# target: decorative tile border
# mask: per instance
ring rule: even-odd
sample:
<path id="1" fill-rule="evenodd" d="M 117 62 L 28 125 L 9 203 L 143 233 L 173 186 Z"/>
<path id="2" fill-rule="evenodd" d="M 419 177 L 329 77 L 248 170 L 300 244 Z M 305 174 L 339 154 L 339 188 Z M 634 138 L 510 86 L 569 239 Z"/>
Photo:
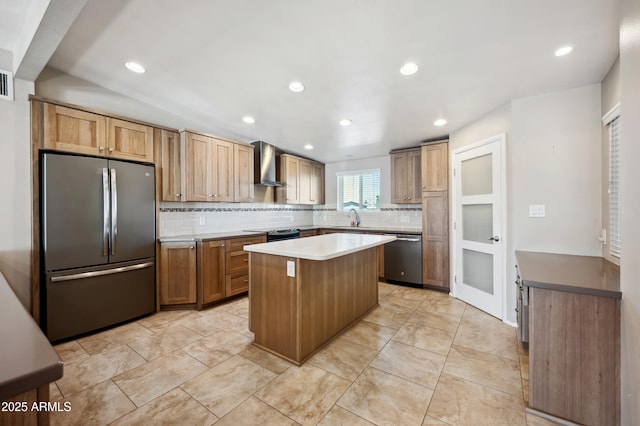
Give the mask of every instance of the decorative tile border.
<path id="1" fill-rule="evenodd" d="M 337 212 L 336 208 L 316 208 L 309 206 L 302 206 L 298 207 L 267 207 L 257 208 L 235 207 L 160 207 L 160 213 L 175 212 L 282 212 L 305 211 L 317 212 L 326 211 Z M 371 213 L 390 211 L 422 211 L 422 207 L 383 207 L 378 210 L 361 212 L 366 214 Z"/>

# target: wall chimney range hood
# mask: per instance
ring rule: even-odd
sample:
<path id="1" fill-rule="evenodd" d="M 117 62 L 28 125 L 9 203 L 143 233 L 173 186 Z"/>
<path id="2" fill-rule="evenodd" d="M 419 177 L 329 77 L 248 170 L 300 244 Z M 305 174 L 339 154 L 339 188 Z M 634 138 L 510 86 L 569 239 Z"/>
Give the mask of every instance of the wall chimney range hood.
<path id="1" fill-rule="evenodd" d="M 282 183 L 276 181 L 276 151 L 274 146 L 264 141 L 255 141 L 250 143 L 254 146 L 254 162 L 255 166 L 254 183 L 266 186 L 282 186 Z"/>

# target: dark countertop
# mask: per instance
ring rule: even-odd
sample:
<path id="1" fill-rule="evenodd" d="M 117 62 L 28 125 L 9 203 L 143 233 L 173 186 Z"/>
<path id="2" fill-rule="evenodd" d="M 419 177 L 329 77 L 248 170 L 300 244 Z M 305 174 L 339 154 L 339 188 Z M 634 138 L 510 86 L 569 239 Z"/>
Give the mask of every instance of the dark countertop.
<path id="1" fill-rule="evenodd" d="M 175 242 L 200 242 L 234 238 L 266 235 L 269 230 L 276 230 L 299 229 L 300 231 L 317 230 L 335 230 L 343 232 L 361 232 L 421 235 L 422 231 L 412 231 L 393 229 L 388 229 L 369 227 L 333 226 L 324 226 L 303 225 L 280 228 L 268 228 L 249 231 L 234 231 L 218 233 L 200 234 L 176 236 L 168 236 L 159 238 L 160 243 Z"/>
<path id="2" fill-rule="evenodd" d="M 13 397 L 47 384 L 61 378 L 63 374 L 63 362 L 50 344 L 48 340 L 30 315 L 24 308 L 6 281 L 4 277 L 0 272 L 0 339 L 1 345 L 0 354 L 0 401 Z"/>
<path id="3" fill-rule="evenodd" d="M 620 270 L 618 266 L 601 257 L 559 254 L 523 251 L 516 251 L 516 256 L 519 274 L 525 286 L 554 290 L 570 292 L 621 299 L 622 295 L 620 288 Z"/>

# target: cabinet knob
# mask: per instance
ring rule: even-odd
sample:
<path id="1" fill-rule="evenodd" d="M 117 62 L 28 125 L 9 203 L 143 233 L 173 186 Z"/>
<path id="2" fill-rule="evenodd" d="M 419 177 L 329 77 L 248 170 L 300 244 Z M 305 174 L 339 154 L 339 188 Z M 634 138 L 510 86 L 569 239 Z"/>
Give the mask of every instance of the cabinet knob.
<path id="1" fill-rule="evenodd" d="M 221 244 L 220 247 L 225 247 L 225 244 Z"/>
<path id="2" fill-rule="evenodd" d="M 181 197 L 181 195 L 182 194 L 178 193 L 174 195 L 177 197 Z"/>
<path id="3" fill-rule="evenodd" d="M 113 148 L 109 148 L 109 153 L 113 153 Z"/>
<path id="4" fill-rule="evenodd" d="M 212 194 L 208 194 L 208 197 L 211 198 L 215 195 Z"/>
<path id="5" fill-rule="evenodd" d="M 100 146 L 99 148 L 99 152 L 103 152 L 104 151 L 104 147 Z"/>
<path id="6" fill-rule="evenodd" d="M 244 282 L 247 283 L 248 281 L 248 279 L 245 279 Z"/>
<path id="7" fill-rule="evenodd" d="M 190 246 L 189 249 L 194 249 L 194 246 Z"/>

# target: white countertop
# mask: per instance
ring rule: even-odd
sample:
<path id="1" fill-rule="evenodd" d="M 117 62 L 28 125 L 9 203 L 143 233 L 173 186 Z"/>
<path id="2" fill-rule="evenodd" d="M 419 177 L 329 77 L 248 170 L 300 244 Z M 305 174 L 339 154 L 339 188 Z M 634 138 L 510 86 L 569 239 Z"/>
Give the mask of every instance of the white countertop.
<path id="1" fill-rule="evenodd" d="M 386 235 L 354 234 L 339 233 L 324 235 L 259 244 L 249 245 L 245 246 L 244 250 L 252 252 L 305 259 L 323 261 L 381 245 L 395 240 L 396 236 Z"/>

